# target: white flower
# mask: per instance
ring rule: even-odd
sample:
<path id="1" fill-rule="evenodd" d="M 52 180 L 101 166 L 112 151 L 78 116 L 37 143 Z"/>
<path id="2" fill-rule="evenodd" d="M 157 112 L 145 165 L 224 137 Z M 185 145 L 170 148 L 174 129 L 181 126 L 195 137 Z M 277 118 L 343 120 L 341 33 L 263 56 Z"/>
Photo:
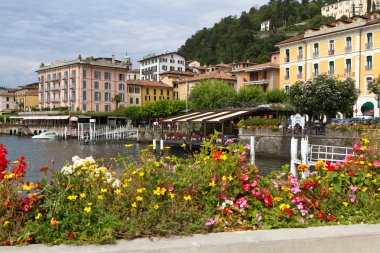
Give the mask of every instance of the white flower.
<path id="1" fill-rule="evenodd" d="M 72 165 L 68 166 L 64 166 L 61 170 L 61 173 L 66 174 L 64 175 L 73 174 L 74 171 Z"/>
<path id="2" fill-rule="evenodd" d="M 73 156 L 72 159 L 73 164 L 75 161 L 76 161 L 80 159 L 80 157 L 78 156 Z"/>
<path id="3" fill-rule="evenodd" d="M 112 188 L 119 188 L 121 183 L 120 180 L 116 179 L 112 184 Z"/>

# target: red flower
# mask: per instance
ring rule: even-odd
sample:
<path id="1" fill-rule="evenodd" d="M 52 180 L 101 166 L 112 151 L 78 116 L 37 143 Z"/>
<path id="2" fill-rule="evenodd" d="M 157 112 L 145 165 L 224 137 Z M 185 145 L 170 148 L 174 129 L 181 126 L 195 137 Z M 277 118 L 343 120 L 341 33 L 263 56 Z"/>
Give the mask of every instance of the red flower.
<path id="1" fill-rule="evenodd" d="M 322 189 L 321 192 L 322 195 L 327 195 L 327 193 L 328 193 L 326 189 Z"/>
<path id="2" fill-rule="evenodd" d="M 354 171 L 350 171 L 349 174 L 350 177 L 352 177 L 356 174 L 355 173 Z"/>
<path id="3" fill-rule="evenodd" d="M 328 161 L 324 164 L 326 164 L 327 171 L 335 171 L 336 166 L 330 163 L 332 162 Z"/>
<path id="4" fill-rule="evenodd" d="M 334 215 L 328 215 L 327 218 L 327 220 L 332 221 L 336 218 L 335 217 Z"/>
<path id="5" fill-rule="evenodd" d="M 317 215 L 318 218 L 322 219 L 324 216 L 324 214 L 321 210 Z"/>
<path id="6" fill-rule="evenodd" d="M 263 197 L 264 202 L 266 207 L 268 207 L 272 205 L 272 197 L 271 195 L 267 193 L 268 194 L 264 194 Z"/>
<path id="7" fill-rule="evenodd" d="M 49 167 L 47 166 L 41 166 L 39 169 L 40 171 L 45 172 L 49 170 Z"/>
<path id="8" fill-rule="evenodd" d="M 225 208 L 223 212 L 226 214 L 232 213 L 232 212 L 229 208 Z"/>
<path id="9" fill-rule="evenodd" d="M 74 239 L 74 237 L 75 237 L 73 232 L 68 232 L 67 237 L 69 239 Z"/>
<path id="10" fill-rule="evenodd" d="M 223 152 L 221 151 L 215 151 L 213 154 L 213 158 L 215 162 L 220 162 L 220 156 L 221 156 Z"/>

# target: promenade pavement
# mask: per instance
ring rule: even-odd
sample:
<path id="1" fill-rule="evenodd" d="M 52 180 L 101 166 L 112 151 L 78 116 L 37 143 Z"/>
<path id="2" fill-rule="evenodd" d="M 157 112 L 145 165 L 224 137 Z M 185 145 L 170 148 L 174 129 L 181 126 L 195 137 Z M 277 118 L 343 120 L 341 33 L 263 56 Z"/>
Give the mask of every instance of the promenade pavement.
<path id="1" fill-rule="evenodd" d="M 55 246 L 36 245 L 24 246 L 0 247 L 0 252 L 13 253 L 42 253 L 46 252 L 53 253 L 150 253 L 226 253 L 238 252 L 253 253 L 352 253 L 380 253 L 380 224 L 366 225 L 360 225 L 313 227 L 309 228 L 282 229 L 272 230 L 248 231 L 224 233 L 216 233 L 183 237 L 153 239 L 143 238 L 130 241 L 124 240 L 118 240 L 115 244 L 107 245 L 96 245 L 74 246 L 63 245 Z"/>

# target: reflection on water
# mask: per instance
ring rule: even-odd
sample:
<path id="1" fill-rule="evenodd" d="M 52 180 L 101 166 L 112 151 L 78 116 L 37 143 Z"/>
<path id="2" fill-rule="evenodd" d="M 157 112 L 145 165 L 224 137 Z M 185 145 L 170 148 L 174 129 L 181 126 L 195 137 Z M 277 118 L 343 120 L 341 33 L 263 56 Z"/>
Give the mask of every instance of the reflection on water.
<path id="1" fill-rule="evenodd" d="M 107 159 L 111 157 L 128 156 L 132 159 L 137 159 L 142 148 L 146 147 L 146 144 L 142 144 L 134 145 L 128 149 L 124 147 L 124 143 L 120 143 L 89 145 L 82 145 L 76 140 L 52 140 L 34 139 L 24 136 L 16 136 L 0 135 L 0 143 L 5 145 L 8 152 L 7 159 L 12 161 L 22 155 L 25 156 L 25 160 L 30 164 L 27 175 L 27 179 L 31 180 L 39 177 L 39 167 L 44 166 L 52 166 L 51 162 L 54 161 L 54 168 L 61 168 L 67 161 L 71 161 L 72 157 L 77 155 L 80 157 L 92 156 L 96 159 L 103 158 Z M 259 168 L 260 174 L 264 175 L 269 173 L 274 170 L 280 169 L 282 165 L 289 163 L 289 160 L 285 159 L 276 159 L 272 158 L 256 157 L 256 166 Z M 171 149 L 169 152 L 178 156 L 182 156 L 187 155 L 180 149 Z"/>

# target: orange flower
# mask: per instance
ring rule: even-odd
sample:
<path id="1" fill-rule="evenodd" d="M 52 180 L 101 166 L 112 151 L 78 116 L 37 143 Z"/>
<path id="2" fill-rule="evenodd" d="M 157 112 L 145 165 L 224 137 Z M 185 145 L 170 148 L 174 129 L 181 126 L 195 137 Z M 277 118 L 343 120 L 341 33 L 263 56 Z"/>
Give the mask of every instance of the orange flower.
<path id="1" fill-rule="evenodd" d="M 308 165 L 304 164 L 300 164 L 297 168 L 299 172 L 300 171 L 301 172 L 307 170 L 308 169 Z"/>
<path id="2" fill-rule="evenodd" d="M 54 216 L 51 220 L 51 225 L 54 227 L 56 227 L 58 223 L 58 222 Z"/>
<path id="3" fill-rule="evenodd" d="M 39 169 L 40 171 L 45 172 L 49 170 L 49 167 L 47 166 L 41 166 Z"/>

